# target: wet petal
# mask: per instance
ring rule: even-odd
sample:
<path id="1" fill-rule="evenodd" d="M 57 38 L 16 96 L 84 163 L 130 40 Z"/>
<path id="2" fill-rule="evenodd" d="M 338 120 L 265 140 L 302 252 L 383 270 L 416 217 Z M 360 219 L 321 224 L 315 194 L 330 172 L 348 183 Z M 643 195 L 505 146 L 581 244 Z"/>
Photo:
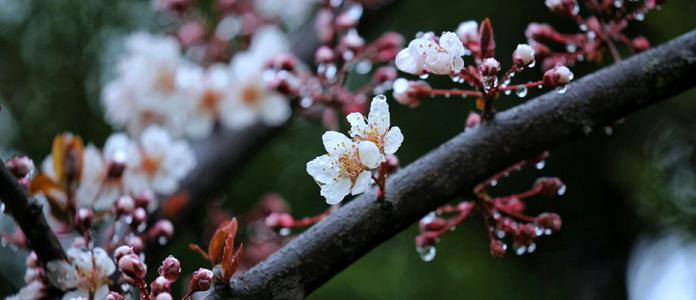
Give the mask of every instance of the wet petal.
<path id="1" fill-rule="evenodd" d="M 394 154 L 398 150 L 402 143 L 404 139 L 404 137 L 399 127 L 392 127 L 389 131 L 384 138 L 384 150 L 385 154 Z"/>
<path id="2" fill-rule="evenodd" d="M 335 131 L 329 131 L 323 134 L 322 139 L 324 146 L 327 152 L 331 155 L 340 155 L 344 153 L 353 146 L 353 142 L 349 138 L 343 134 Z"/>
<path id="3" fill-rule="evenodd" d="M 383 95 L 378 95 L 373 98 L 371 105 L 370 111 L 368 116 L 369 124 L 372 128 L 376 128 L 379 134 L 384 134 L 390 126 L 390 118 L 389 107 L 387 103 L 386 97 Z"/>
<path id="4" fill-rule="evenodd" d="M 317 181 L 324 184 L 329 183 L 338 175 L 339 171 L 338 166 L 334 159 L 328 155 L 323 155 L 318 157 L 307 163 L 306 168 L 307 172 Z"/>
<path id="5" fill-rule="evenodd" d="M 346 117 L 351 126 L 351 130 L 350 133 L 352 137 L 359 136 L 365 136 L 368 129 L 364 116 L 361 113 L 353 112 Z"/>
<path id="6" fill-rule="evenodd" d="M 352 183 L 350 179 L 346 177 L 343 177 L 338 180 L 334 182 L 329 183 L 321 187 L 321 195 L 325 197 L 327 204 L 332 205 L 336 204 L 342 201 L 344 197 L 350 193 Z"/>
<path id="7" fill-rule="evenodd" d="M 351 191 L 351 195 L 356 195 L 365 192 L 369 187 L 369 185 L 371 181 L 372 176 L 371 172 L 367 171 L 363 171 L 357 178 L 353 187 Z"/>
<path id="8" fill-rule="evenodd" d="M 378 148 L 374 143 L 367 141 L 361 141 L 358 145 L 358 152 L 361 163 L 367 167 L 371 169 L 378 167 L 381 162 L 383 157 Z"/>

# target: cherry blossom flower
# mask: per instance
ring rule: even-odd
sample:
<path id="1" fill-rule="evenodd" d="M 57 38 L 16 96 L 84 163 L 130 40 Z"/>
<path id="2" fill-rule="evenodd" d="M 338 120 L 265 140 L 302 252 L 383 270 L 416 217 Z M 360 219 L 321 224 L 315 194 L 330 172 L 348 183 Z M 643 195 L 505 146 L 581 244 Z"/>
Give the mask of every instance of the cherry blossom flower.
<path id="1" fill-rule="evenodd" d="M 456 30 L 456 34 L 465 45 L 470 42 L 477 42 L 479 33 L 478 24 L 475 20 L 469 20 L 459 24 Z"/>
<path id="2" fill-rule="evenodd" d="M 193 99 L 196 106 L 192 109 L 184 127 L 187 136 L 195 138 L 202 138 L 209 135 L 213 130 L 216 122 L 222 114 L 233 113 L 230 111 L 222 110 L 222 102 L 229 92 L 230 88 L 233 84 L 231 73 L 226 65 L 217 63 L 205 69 L 197 65 L 191 65 L 181 70 L 181 81 L 184 91 L 188 99 Z"/>
<path id="3" fill-rule="evenodd" d="M 535 57 L 535 53 L 534 49 L 530 46 L 526 44 L 518 44 L 517 48 L 513 53 L 513 63 L 519 66 L 526 66 L 534 63 Z"/>
<path id="4" fill-rule="evenodd" d="M 44 299 L 46 296 L 46 286 L 40 281 L 31 281 L 25 286 L 21 288 L 17 294 L 5 298 L 5 300 L 17 300 L 38 299 Z"/>
<path id="5" fill-rule="evenodd" d="M 322 137 L 325 149 L 329 154 L 322 155 L 307 163 L 307 171 L 321 187 L 320 194 L 326 198 L 327 203 L 332 205 L 341 202 L 344 197 L 349 194 L 355 195 L 365 192 L 369 186 L 372 176 L 371 170 L 377 169 L 385 158 L 385 154 L 393 154 L 398 150 L 404 138 L 399 128 L 395 127 L 390 128 L 390 117 L 386 97 L 379 95 L 373 99 L 367 121 L 361 113 L 352 113 L 348 115 L 347 119 L 351 125 L 351 139 L 341 133 L 333 131 L 326 132 Z"/>
<path id="6" fill-rule="evenodd" d="M 235 55 L 230 65 L 233 85 L 230 92 L 221 104 L 224 111 L 228 112 L 221 116 L 223 124 L 230 128 L 239 128 L 251 125 L 259 121 L 270 126 L 276 126 L 281 124 L 290 117 L 289 101 L 283 96 L 270 88 L 263 75 L 268 61 L 272 58 L 288 51 L 288 42 L 286 37 L 277 27 L 262 27 L 256 32 L 249 50 Z"/>
<path id="7" fill-rule="evenodd" d="M 350 194 L 357 195 L 367 190 L 372 176 L 369 169 L 375 169 L 380 163 L 383 157 L 378 148 L 373 142 L 363 141 L 356 143 L 343 134 L 335 131 L 328 131 L 322 137 L 323 143 L 328 154 L 322 155 L 307 163 L 307 171 L 321 187 L 320 194 L 326 198 L 326 202 L 331 205 L 341 202 L 346 195 Z"/>
<path id="8" fill-rule="evenodd" d="M 77 248 L 71 248 L 67 250 L 68 261 L 51 261 L 46 264 L 47 273 L 47 277 L 51 284 L 67 292 L 62 296 L 64 300 L 82 297 L 89 299 L 105 299 L 109 291 L 110 275 L 117 269 L 113 261 L 102 248 L 95 248 L 91 251 Z"/>
<path id="9" fill-rule="evenodd" d="M 134 157 L 129 161 L 129 165 L 126 169 L 123 180 L 127 191 L 137 194 L 152 191 L 156 193 L 169 194 L 174 192 L 178 187 L 178 182 L 196 165 L 196 161 L 193 151 L 187 141 L 174 139 L 162 127 L 154 126 L 149 126 L 142 134 L 139 141 L 139 157 Z"/>
<path id="10" fill-rule="evenodd" d="M 158 124 L 166 127 L 172 134 L 181 135 L 182 127 L 185 123 L 186 113 L 191 102 L 181 97 L 179 71 L 184 63 L 180 47 L 176 39 L 172 37 L 152 35 L 148 33 L 138 32 L 128 37 L 126 41 L 126 55 L 118 61 L 116 72 L 116 78 L 105 86 L 102 95 L 102 100 L 106 113 L 106 117 L 113 125 L 125 127 L 131 134 L 138 134 L 149 125 Z"/>
<path id="11" fill-rule="evenodd" d="M 404 137 L 399 127 L 390 127 L 390 115 L 386 97 L 382 94 L 373 98 L 367 120 L 361 113 L 355 112 L 348 115 L 347 119 L 351 126 L 350 135 L 357 141 L 369 141 L 376 144 L 382 154 L 382 161 L 385 154 L 394 154 L 402 144 Z"/>
<path id="12" fill-rule="evenodd" d="M 273 19 L 277 19 L 281 21 L 290 28 L 296 28 L 306 21 L 312 11 L 314 5 L 320 2 L 320 0 L 255 0 L 254 3 L 260 15 L 266 18 Z"/>
<path id="13" fill-rule="evenodd" d="M 463 68 L 464 64 L 462 57 L 467 51 L 459 37 L 455 33 L 449 32 L 444 32 L 440 37 L 438 41 L 424 36 L 411 41 L 407 47 L 399 52 L 395 60 L 396 65 L 399 70 L 408 73 L 418 75 L 428 72 L 440 75 L 447 75 L 458 72 Z"/>

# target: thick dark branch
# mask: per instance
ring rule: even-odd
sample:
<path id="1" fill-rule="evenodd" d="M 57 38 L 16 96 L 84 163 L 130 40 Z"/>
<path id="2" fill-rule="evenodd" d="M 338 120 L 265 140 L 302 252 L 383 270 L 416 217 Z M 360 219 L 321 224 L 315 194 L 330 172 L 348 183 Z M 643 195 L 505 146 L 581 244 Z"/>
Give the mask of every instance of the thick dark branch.
<path id="1" fill-rule="evenodd" d="M 475 129 L 460 134 L 398 172 L 389 179 L 387 186 L 386 203 L 375 202 L 375 191 L 358 197 L 311 228 L 263 262 L 233 281 L 231 289 L 217 288 L 216 298 L 251 299 L 300 299 L 312 292 L 373 248 L 395 235 L 459 193 L 471 191 L 476 184 L 517 161 L 537 154 L 544 150 L 583 136 L 637 110 L 680 93 L 696 85 L 696 30 L 666 44 L 585 77 L 572 84 L 565 94 L 551 92 L 497 115 L 494 120 Z M 409 142 L 406 132 L 406 148 Z"/>
<path id="2" fill-rule="evenodd" d="M 36 253 L 39 260 L 44 264 L 52 260 L 61 259 L 65 259 L 66 255 L 58 239 L 48 224 L 43 214 L 42 207 L 35 199 L 29 196 L 25 188 L 21 187 L 16 178 L 5 166 L 4 162 L 0 159 L 0 199 L 5 205 L 8 212 L 15 220 L 23 232 L 28 242 L 31 249 Z"/>

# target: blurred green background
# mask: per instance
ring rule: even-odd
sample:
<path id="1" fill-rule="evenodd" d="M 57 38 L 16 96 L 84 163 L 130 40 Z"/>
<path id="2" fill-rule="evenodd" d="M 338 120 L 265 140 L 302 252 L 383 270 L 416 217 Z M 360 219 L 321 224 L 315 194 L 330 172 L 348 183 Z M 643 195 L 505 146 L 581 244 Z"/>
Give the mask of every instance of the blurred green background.
<path id="1" fill-rule="evenodd" d="M 696 101 L 696 89 L 631 116 L 610 135 L 599 131 L 583 139 L 552 150 L 545 169 L 525 171 L 501 183 L 493 192 L 500 195 L 527 189 L 538 176 L 558 176 L 568 185 L 568 191 L 562 198 L 530 200 L 530 212 L 555 211 L 563 217 L 563 228 L 560 233 L 539 239 L 536 253 L 520 256 L 510 254 L 503 259 L 490 258 L 486 236 L 480 217 L 471 218 L 440 242 L 435 261 L 427 263 L 420 260 L 414 248 L 415 226 L 386 242 L 311 295 L 309 299 L 503 299 L 518 298 L 549 299 L 614 299 L 626 297 L 625 270 L 631 248 L 639 236 L 656 234 L 663 231 L 696 229 L 696 154 L 694 150 Z M 99 99 L 100 88 L 109 77 L 124 34 L 139 29 L 161 31 L 171 22 L 165 17 L 153 15 L 148 1 L 18 0 L 0 0 L 0 155 L 4 159 L 14 153 L 26 153 L 39 162 L 49 153 L 52 136 L 63 131 L 73 132 L 100 146 L 112 130 L 104 121 Z M 562 31 L 576 32 L 576 26 L 568 20 L 549 12 L 542 1 L 402 0 L 362 33 L 369 39 L 389 29 L 411 37 L 418 31 L 454 30 L 460 21 L 490 17 L 494 24 L 498 56 L 505 67 L 515 46 L 525 41 L 524 30 L 529 22 L 549 22 Z M 244 213 L 267 191 L 279 192 L 288 200 L 296 216 L 316 214 L 327 209 L 315 183 L 305 172 L 305 163 L 323 151 L 320 138 L 324 128 L 313 122 L 296 119 L 285 133 L 257 155 L 225 192 L 224 206 L 236 214 Z M 470 100 L 442 98 L 426 102 L 415 110 L 392 105 L 392 123 L 401 127 L 406 139 L 398 154 L 402 163 L 407 164 L 462 130 L 468 111 L 474 107 Z M 659 11 L 652 12 L 644 22 L 630 26 L 630 35 L 643 34 L 656 46 L 696 27 L 696 0 L 671 0 Z M 186 249 L 186 245 L 196 234 L 178 227 L 176 238 L 163 252 L 171 253 L 182 259 L 185 273 L 206 264 Z M 21 284 L 21 261 L 8 261 L 7 249 L 3 249 L 0 295 L 14 292 Z M 577 78 L 602 66 L 582 63 L 572 69 Z M 510 95 L 498 101 L 499 110 L 516 105 L 522 100 Z M 515 77 L 518 82 L 540 78 L 541 72 L 537 68 Z M 453 84 L 447 80 L 431 80 L 433 86 L 446 87 Z"/>

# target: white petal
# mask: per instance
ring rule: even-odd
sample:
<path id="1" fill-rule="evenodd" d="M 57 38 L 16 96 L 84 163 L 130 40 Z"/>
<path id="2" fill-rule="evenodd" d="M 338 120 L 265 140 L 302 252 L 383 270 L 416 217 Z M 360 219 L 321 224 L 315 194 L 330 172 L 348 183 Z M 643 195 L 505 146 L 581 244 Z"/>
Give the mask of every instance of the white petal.
<path id="1" fill-rule="evenodd" d="M 265 97 L 266 97 L 263 101 L 261 109 L 261 117 L 263 121 L 266 125 L 275 126 L 281 125 L 284 122 L 290 117 L 291 113 L 289 102 L 287 99 L 277 94 L 266 93 Z"/>
<path id="2" fill-rule="evenodd" d="M 114 262 L 109 256 L 104 249 L 98 247 L 93 250 L 94 258 L 97 267 L 98 275 L 103 278 L 105 278 L 112 274 L 116 269 Z"/>
<path id="3" fill-rule="evenodd" d="M 325 197 L 327 204 L 333 205 L 338 203 L 342 201 L 345 196 L 349 194 L 351 189 L 352 183 L 350 179 L 351 178 L 343 177 L 338 180 L 334 182 L 322 186 L 321 191 L 321 195 Z"/>
<path id="4" fill-rule="evenodd" d="M 414 52 L 407 48 L 401 50 L 397 55 L 395 59 L 395 64 L 397 68 L 403 72 L 416 75 L 423 73 L 423 62 L 421 58 L 413 53 Z"/>
<path id="5" fill-rule="evenodd" d="M 389 131 L 384 138 L 384 150 L 385 154 L 394 154 L 398 150 L 402 143 L 404 139 L 404 137 L 399 127 L 392 127 Z"/>
<path id="6" fill-rule="evenodd" d="M 338 175 L 339 171 L 336 159 L 328 155 L 323 155 L 318 157 L 307 163 L 306 168 L 307 172 L 317 181 L 324 184 L 329 183 Z"/>
<path id="7" fill-rule="evenodd" d="M 62 300 L 70 300 L 85 299 L 89 299 L 89 291 L 85 289 L 79 289 L 72 291 L 68 292 L 63 295 Z"/>
<path id="8" fill-rule="evenodd" d="M 459 37 L 455 33 L 449 32 L 444 32 L 439 39 L 439 43 L 441 47 L 445 49 L 450 56 L 455 57 L 459 57 L 465 54 L 465 49 Z"/>
<path id="9" fill-rule="evenodd" d="M 371 172 L 367 171 L 363 171 L 358 177 L 356 180 L 351 192 L 352 195 L 356 195 L 365 192 L 369 187 L 370 181 L 371 183 L 372 176 Z"/>
<path id="10" fill-rule="evenodd" d="M 370 126 L 377 129 L 379 134 L 384 134 L 390 126 L 390 118 L 389 107 L 387 103 L 386 97 L 383 95 L 378 95 L 373 98 L 371 105 L 370 111 L 368 117 L 368 121 Z"/>
<path id="11" fill-rule="evenodd" d="M 354 112 L 349 114 L 346 118 L 349 123 L 350 123 L 351 127 L 351 131 L 350 133 L 352 137 L 359 136 L 365 136 L 367 132 L 368 128 L 364 116 L 360 113 Z"/>
<path id="12" fill-rule="evenodd" d="M 327 152 L 331 155 L 341 155 L 353 146 L 353 142 L 347 137 L 343 134 L 335 131 L 329 131 L 323 134 L 322 139 L 324 146 Z"/>
<path id="13" fill-rule="evenodd" d="M 94 299 L 106 299 L 106 298 L 110 291 L 108 285 L 102 285 L 97 288 L 97 289 L 94 296 Z"/>
<path id="14" fill-rule="evenodd" d="M 359 157 L 362 164 L 371 169 L 377 168 L 382 161 L 383 157 L 378 148 L 374 143 L 367 141 L 361 141 L 358 145 Z"/>

